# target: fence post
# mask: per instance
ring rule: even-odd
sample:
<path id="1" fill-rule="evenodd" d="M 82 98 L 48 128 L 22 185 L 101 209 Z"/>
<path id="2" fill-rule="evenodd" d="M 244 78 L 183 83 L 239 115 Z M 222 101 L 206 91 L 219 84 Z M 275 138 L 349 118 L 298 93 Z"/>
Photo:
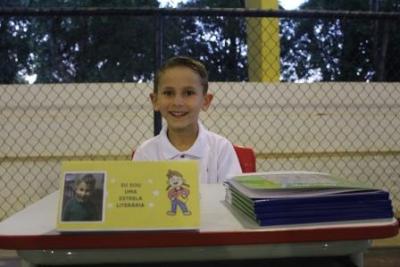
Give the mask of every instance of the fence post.
<path id="1" fill-rule="evenodd" d="M 154 74 L 155 76 L 157 71 L 161 65 L 163 61 L 163 34 L 164 30 L 163 25 L 163 15 L 159 13 L 161 12 L 156 12 L 155 19 L 155 55 Z M 159 134 L 161 130 L 162 125 L 162 121 L 160 112 L 156 111 L 154 111 L 153 116 L 154 116 L 153 127 L 154 136 Z"/>

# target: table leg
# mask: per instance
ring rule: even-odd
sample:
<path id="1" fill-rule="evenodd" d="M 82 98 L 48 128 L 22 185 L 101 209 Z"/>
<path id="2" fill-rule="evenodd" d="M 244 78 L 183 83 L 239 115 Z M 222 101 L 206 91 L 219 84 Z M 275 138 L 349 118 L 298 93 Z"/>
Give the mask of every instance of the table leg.
<path id="1" fill-rule="evenodd" d="M 23 259 L 20 259 L 20 267 L 34 267 L 37 265 L 32 263 L 31 263 Z"/>
<path id="2" fill-rule="evenodd" d="M 355 253 L 350 255 L 350 260 L 358 267 L 363 267 L 364 265 L 364 256 L 362 252 L 358 252 L 360 253 Z"/>

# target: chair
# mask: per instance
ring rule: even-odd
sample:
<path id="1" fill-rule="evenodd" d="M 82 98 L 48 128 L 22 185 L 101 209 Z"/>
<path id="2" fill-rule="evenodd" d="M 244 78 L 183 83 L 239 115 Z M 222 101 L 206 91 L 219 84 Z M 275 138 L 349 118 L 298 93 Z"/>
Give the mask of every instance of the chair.
<path id="1" fill-rule="evenodd" d="M 253 149 L 249 147 L 245 147 L 237 145 L 234 145 L 234 148 L 239 160 L 240 165 L 243 173 L 255 172 L 256 170 L 256 159 L 255 154 Z"/>
<path id="2" fill-rule="evenodd" d="M 241 168 L 243 173 L 255 172 L 256 170 L 256 159 L 255 154 L 252 148 L 236 145 L 234 145 L 234 149 L 238 157 Z M 132 159 L 135 151 L 133 150 L 131 155 L 131 159 Z"/>

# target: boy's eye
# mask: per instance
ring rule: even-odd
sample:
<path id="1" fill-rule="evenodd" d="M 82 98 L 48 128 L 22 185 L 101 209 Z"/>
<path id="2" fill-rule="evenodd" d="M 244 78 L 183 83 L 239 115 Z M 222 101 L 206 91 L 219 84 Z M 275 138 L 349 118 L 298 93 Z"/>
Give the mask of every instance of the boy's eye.
<path id="1" fill-rule="evenodd" d="M 189 96 L 195 95 L 196 94 L 195 90 L 188 90 L 184 92 L 184 95 Z"/>
<path id="2" fill-rule="evenodd" d="M 173 92 L 171 91 L 165 90 L 167 91 L 163 91 L 162 94 L 162 95 L 167 96 L 172 96 L 173 94 Z"/>

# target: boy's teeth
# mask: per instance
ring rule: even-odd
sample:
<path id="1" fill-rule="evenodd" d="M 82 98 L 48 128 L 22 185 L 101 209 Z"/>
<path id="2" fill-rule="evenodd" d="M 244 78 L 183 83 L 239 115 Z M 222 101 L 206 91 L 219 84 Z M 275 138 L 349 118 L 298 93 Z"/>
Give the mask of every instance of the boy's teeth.
<path id="1" fill-rule="evenodd" d="M 170 112 L 175 116 L 180 116 L 185 114 L 185 112 Z"/>

